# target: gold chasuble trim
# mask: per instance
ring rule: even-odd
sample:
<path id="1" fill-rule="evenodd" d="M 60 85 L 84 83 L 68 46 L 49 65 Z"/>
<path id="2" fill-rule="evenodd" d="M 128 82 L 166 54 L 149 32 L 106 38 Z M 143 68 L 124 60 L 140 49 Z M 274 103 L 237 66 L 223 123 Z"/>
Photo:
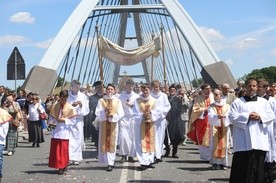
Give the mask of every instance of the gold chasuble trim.
<path id="1" fill-rule="evenodd" d="M 151 118 L 146 120 L 144 117 L 140 127 L 141 129 L 141 140 L 142 152 L 155 152 L 155 132 L 154 123 Z M 140 107 L 140 111 L 141 113 L 145 113 L 146 110 L 152 110 L 155 104 L 155 100 L 153 99 L 148 100 L 150 101 L 145 101 L 139 98 L 138 101 L 138 103 Z"/>
<path id="2" fill-rule="evenodd" d="M 114 153 L 115 151 L 115 147 L 116 131 L 116 127 L 117 123 L 115 123 L 107 121 L 102 121 L 101 124 L 102 133 L 101 134 L 101 151 L 104 152 L 109 152 Z"/>
<path id="3" fill-rule="evenodd" d="M 116 127 L 117 123 L 106 121 L 102 121 L 101 124 L 101 152 L 109 152 L 114 153 L 116 149 L 115 145 L 116 135 Z M 108 106 L 112 109 L 110 110 L 108 115 L 112 115 L 112 116 L 116 113 L 117 113 L 118 106 L 118 102 L 119 102 L 117 98 L 113 98 L 115 99 L 100 99 L 101 105 L 102 103 L 103 108 L 105 108 Z"/>
<path id="4" fill-rule="evenodd" d="M 223 123 L 224 119 L 221 119 L 220 122 L 220 127 L 216 126 L 213 127 L 213 139 L 214 147 L 216 147 L 213 151 L 213 157 L 216 158 L 224 158 L 226 157 L 227 147 L 227 129 L 224 125 Z M 215 112 L 219 115 L 221 115 L 225 116 L 226 113 L 229 108 L 229 105 L 219 106 L 211 105 L 211 106 Z"/>

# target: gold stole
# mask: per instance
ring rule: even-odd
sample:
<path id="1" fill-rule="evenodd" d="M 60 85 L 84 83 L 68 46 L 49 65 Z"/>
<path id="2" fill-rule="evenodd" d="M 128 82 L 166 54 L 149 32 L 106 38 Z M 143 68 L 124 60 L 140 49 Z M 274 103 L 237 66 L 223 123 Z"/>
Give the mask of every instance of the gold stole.
<path id="1" fill-rule="evenodd" d="M 151 118 L 146 120 L 145 119 L 143 116 L 143 120 L 140 127 L 141 129 L 141 140 L 142 152 L 155 152 L 155 134 L 154 123 Z M 152 110 L 155 104 L 155 100 L 153 99 L 148 100 L 150 101 L 145 101 L 140 98 L 137 100 L 140 108 L 140 112 L 143 113 L 148 110 Z"/>
<path id="2" fill-rule="evenodd" d="M 210 125 L 208 120 L 207 122 L 207 124 L 205 133 L 202 140 L 202 145 L 206 146 L 210 146 Z M 205 107 L 209 107 L 211 102 L 210 99 L 210 97 L 206 99 L 205 102 Z M 207 112 L 206 117 L 208 119 L 208 114 Z"/>
<path id="3" fill-rule="evenodd" d="M 221 126 L 220 127 L 216 126 L 213 127 L 213 142 L 214 146 L 213 155 L 214 158 L 225 158 L 227 147 L 227 130 L 226 126 L 225 128 L 223 123 L 224 119 L 220 119 Z M 211 106 L 218 115 L 225 115 L 225 114 L 229 108 L 229 105 L 225 105 L 221 106 L 211 105 Z"/>
<path id="4" fill-rule="evenodd" d="M 107 120 L 101 122 L 101 152 L 109 152 L 114 153 L 116 149 L 115 145 L 116 135 L 116 127 L 117 123 L 111 122 L 110 122 Z M 113 116 L 117 111 L 118 103 L 118 99 L 114 98 L 115 99 L 100 99 L 101 104 L 105 110 L 108 105 L 111 109 L 112 110 L 108 112 L 107 117 L 111 115 Z"/>
<path id="5" fill-rule="evenodd" d="M 62 105 L 60 103 L 56 103 L 52 108 L 50 112 L 50 115 L 56 119 L 58 119 L 58 118 L 60 114 L 60 109 L 61 111 L 62 109 L 61 114 L 63 117 L 68 119 L 77 115 L 77 113 L 73 106 L 71 104 L 67 103 L 66 102 L 64 106 L 60 106 Z"/>

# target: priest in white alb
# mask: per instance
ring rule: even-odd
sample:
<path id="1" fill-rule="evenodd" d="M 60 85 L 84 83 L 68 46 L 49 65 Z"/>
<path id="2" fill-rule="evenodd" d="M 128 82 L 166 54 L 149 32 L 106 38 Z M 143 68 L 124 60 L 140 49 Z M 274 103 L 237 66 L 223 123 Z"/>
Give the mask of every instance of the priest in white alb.
<path id="1" fill-rule="evenodd" d="M 221 169 L 226 170 L 228 166 L 228 146 L 230 134 L 230 126 L 229 128 L 230 122 L 228 116 L 230 105 L 225 102 L 222 97 L 222 91 L 218 89 L 214 89 L 214 98 L 215 102 L 211 104 L 208 108 L 208 116 L 209 124 L 212 126 L 210 134 L 210 142 L 211 158 L 210 162 L 212 165 L 212 169 L 216 170 Z"/>

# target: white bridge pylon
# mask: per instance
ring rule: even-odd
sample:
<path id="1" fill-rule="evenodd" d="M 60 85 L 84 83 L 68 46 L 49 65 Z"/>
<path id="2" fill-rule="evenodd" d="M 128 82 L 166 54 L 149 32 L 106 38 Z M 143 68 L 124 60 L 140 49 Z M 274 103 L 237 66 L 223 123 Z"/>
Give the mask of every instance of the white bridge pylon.
<path id="1" fill-rule="evenodd" d="M 88 70 L 92 67 L 99 68 L 95 61 L 78 61 L 72 62 L 78 55 L 63 63 L 68 55 L 76 38 L 81 34 L 85 34 L 82 31 L 85 24 L 88 24 L 88 19 L 92 19 L 91 22 L 97 19 L 97 24 L 100 16 L 105 16 L 109 14 L 120 15 L 118 18 L 119 26 L 117 36 L 112 39 L 123 47 L 127 38 L 126 27 L 129 21 L 128 17 L 132 12 L 135 31 L 136 35 L 131 36 L 137 39 L 137 45 L 140 46 L 144 44 L 148 41 L 145 35 L 150 32 L 157 33 L 156 26 L 145 23 L 146 21 L 155 20 L 156 25 L 160 25 L 163 17 L 170 17 L 173 26 L 167 29 L 168 32 L 175 28 L 179 31 L 180 36 L 186 41 L 187 46 L 191 51 L 194 58 L 192 65 L 196 65 L 204 71 L 201 71 L 202 78 L 212 84 L 217 84 L 227 82 L 231 85 L 235 85 L 235 81 L 228 68 L 218 57 L 207 41 L 199 31 L 197 26 L 192 19 L 177 0 L 160 0 L 159 3 L 143 3 L 143 0 L 133 0 L 132 4 L 128 4 L 128 0 L 122 0 L 112 4 L 103 4 L 101 0 L 82 0 L 67 20 L 56 36 L 54 40 L 48 49 L 38 65 L 33 67 L 24 83 L 22 87 L 29 91 L 39 91 L 44 97 L 50 94 L 56 82 L 58 76 L 63 77 L 58 72 L 63 64 L 68 70 L 68 67 L 82 67 L 78 70 L 90 76 L 83 76 L 83 81 L 88 80 L 91 82 L 99 80 L 99 72 L 94 69 Z M 105 82 L 110 82 L 117 83 L 119 77 L 120 65 L 105 63 L 107 77 Z M 148 82 L 151 73 L 150 68 L 150 61 L 142 63 L 145 78 Z M 162 79 L 162 68 L 156 67 L 154 75 L 156 79 Z M 176 76 L 178 80 L 183 80 L 179 77 L 182 73 L 178 74 L 167 79 L 172 82 Z M 190 72 L 188 66 L 181 68 L 184 64 L 178 63 L 180 68 L 186 72 Z M 229 77 L 221 77 L 220 74 L 229 73 Z M 214 75 L 213 71 L 218 69 L 221 71 Z M 170 59 L 170 54 L 166 54 L 166 60 Z M 104 29 L 101 29 L 100 34 L 105 34 Z M 145 13 L 150 15 L 144 18 Z M 160 19 L 161 15 L 162 11 L 164 16 Z M 113 34 L 105 33 L 111 37 Z M 112 20 L 108 24 L 113 25 Z M 108 27 L 107 22 L 103 26 Z M 168 60 L 167 65 L 172 64 Z M 76 79 L 74 75 L 73 73 L 72 78 Z M 167 23 L 164 20 L 162 24 Z M 147 25 L 149 27 L 142 28 Z M 170 43 L 165 43 L 168 45 L 168 48 Z M 90 56 L 87 60 L 91 60 Z M 81 69 L 86 69 L 85 72 Z M 184 58 L 178 60 L 184 60 Z M 115 17 L 113 20 L 116 21 Z M 174 75 L 172 71 L 170 72 Z M 66 75 L 64 71 L 64 76 Z"/>

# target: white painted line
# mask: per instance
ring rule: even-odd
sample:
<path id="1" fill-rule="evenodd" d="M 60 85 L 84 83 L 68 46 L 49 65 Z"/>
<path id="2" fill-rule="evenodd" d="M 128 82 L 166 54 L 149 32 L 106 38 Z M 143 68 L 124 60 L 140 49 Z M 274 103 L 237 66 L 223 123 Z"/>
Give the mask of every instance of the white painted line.
<path id="1" fill-rule="evenodd" d="M 123 164 L 123 168 L 121 173 L 120 182 L 121 183 L 127 183 L 128 172 L 128 168 L 129 162 L 124 162 Z"/>
<path id="2" fill-rule="evenodd" d="M 134 171 L 134 180 L 141 180 L 141 171 L 138 171 L 136 168 Z M 140 163 L 139 162 L 135 162 L 135 169 L 137 166 L 137 169 L 140 165 Z"/>

